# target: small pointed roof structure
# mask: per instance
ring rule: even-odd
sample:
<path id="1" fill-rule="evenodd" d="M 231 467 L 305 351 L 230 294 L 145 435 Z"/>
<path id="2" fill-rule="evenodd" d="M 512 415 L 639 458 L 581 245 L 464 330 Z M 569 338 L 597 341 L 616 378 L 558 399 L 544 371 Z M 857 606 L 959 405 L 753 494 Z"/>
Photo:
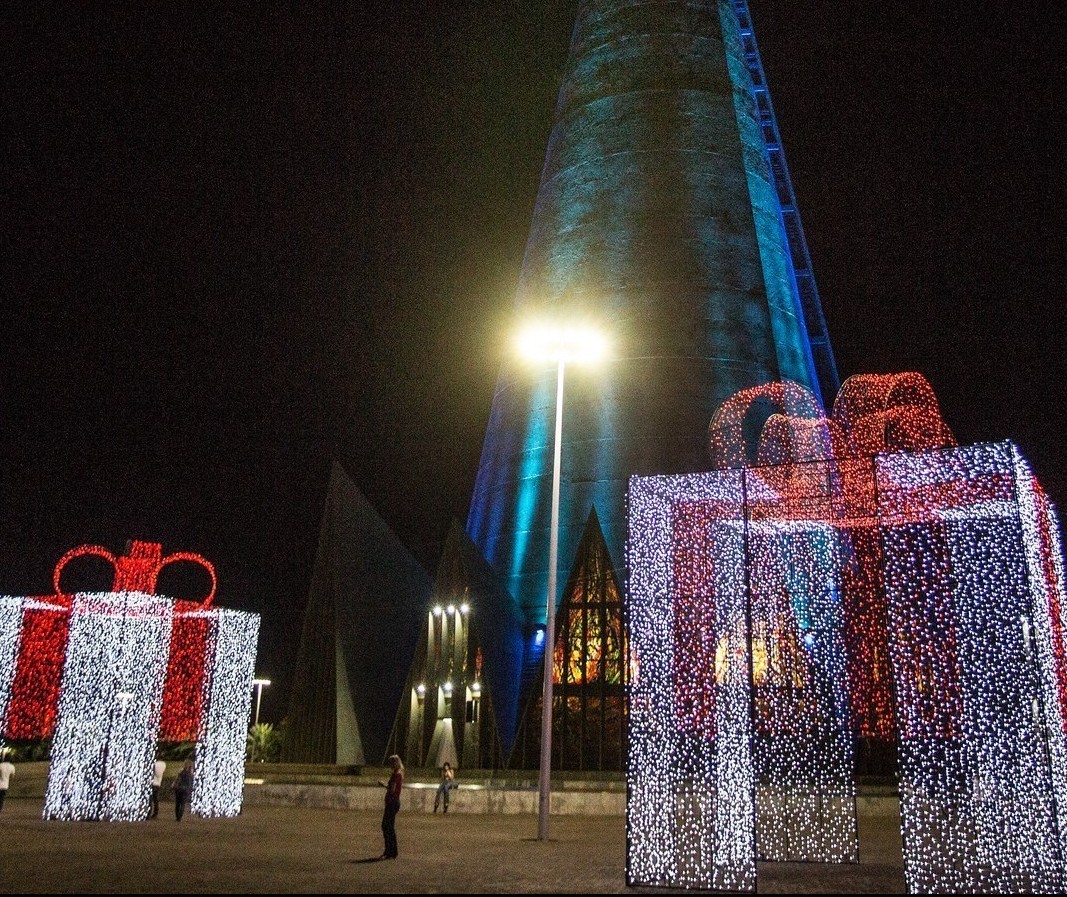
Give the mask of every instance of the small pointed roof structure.
<path id="1" fill-rule="evenodd" d="M 435 577 L 431 598 L 425 609 L 429 624 L 421 634 L 407 682 L 407 694 L 416 694 L 421 684 L 426 707 L 417 701 L 401 701 L 390 747 L 410 763 L 440 766 L 446 758 L 455 766 L 475 763 L 484 769 L 504 766 L 511 749 L 517 718 L 523 650 L 523 620 L 517 602 L 507 593 L 459 522 L 452 521 Z M 421 725 L 414 715 L 438 712 L 436 689 L 447 678 L 457 690 L 478 682 L 479 719 L 464 719 L 457 704 L 452 714 L 453 724 L 440 733 L 426 728 L 432 720 L 424 719 Z M 460 618 L 465 644 L 450 657 L 442 655 L 442 646 L 431 641 L 441 636 L 430 609 L 465 606 L 469 609 Z M 466 727 L 476 722 L 480 727 L 476 742 L 472 742 Z"/>
<path id="2" fill-rule="evenodd" d="M 524 620 L 519 603 L 505 588 L 459 521 L 454 521 L 449 536 L 450 543 L 454 540 L 470 588 L 471 604 L 475 611 L 473 626 L 484 656 L 484 677 L 493 703 L 503 756 L 507 757 L 511 750 L 516 726 L 520 699 L 519 687 L 524 637 Z"/>
<path id="3" fill-rule="evenodd" d="M 431 579 L 336 461 L 331 471 L 319 544 L 291 692 L 283 759 L 288 762 L 360 765 L 382 763 L 418 634 L 419 621 L 430 595 Z"/>
<path id="4" fill-rule="evenodd" d="M 556 622 L 553 668 L 554 729 L 562 736 L 553 742 L 553 767 L 565 769 L 622 770 L 625 760 L 625 691 L 629 676 L 625 633 L 622 620 L 622 591 L 595 507 L 589 512 L 568 581 L 563 591 Z M 524 710 L 510 765 L 528 769 L 539 764 L 542 712 L 543 657 L 525 692 Z"/>

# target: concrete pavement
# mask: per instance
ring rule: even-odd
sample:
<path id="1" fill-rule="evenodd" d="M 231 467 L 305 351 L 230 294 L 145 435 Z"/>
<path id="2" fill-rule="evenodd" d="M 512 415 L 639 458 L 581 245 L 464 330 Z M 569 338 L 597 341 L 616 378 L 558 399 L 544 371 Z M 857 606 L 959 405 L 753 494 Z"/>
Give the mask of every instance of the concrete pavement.
<path id="1" fill-rule="evenodd" d="M 0 817 L 0 892 L 134 892 L 249 893 L 260 892 L 379 893 L 623 893 L 625 887 L 625 828 L 622 816 L 552 816 L 550 841 L 536 841 L 536 814 L 429 813 L 406 806 L 397 819 L 400 858 L 381 862 L 380 812 L 249 803 L 236 819 L 173 819 L 173 803 L 165 802 L 157 819 L 139 823 L 43 822 L 39 798 L 9 798 Z M 898 816 L 860 815 L 861 863 L 854 865 L 760 864 L 759 891 L 767 893 L 904 892 Z"/>

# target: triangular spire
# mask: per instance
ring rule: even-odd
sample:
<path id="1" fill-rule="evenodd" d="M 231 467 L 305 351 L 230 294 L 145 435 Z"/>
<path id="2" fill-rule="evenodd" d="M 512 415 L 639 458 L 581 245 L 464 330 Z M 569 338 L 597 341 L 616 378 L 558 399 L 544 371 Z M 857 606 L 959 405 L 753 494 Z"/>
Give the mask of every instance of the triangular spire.
<path id="1" fill-rule="evenodd" d="M 416 625 L 430 593 L 430 579 L 338 463 L 333 464 L 291 695 L 283 757 L 286 761 L 355 765 L 382 762 L 417 635 Z"/>
<path id="2" fill-rule="evenodd" d="M 553 768 L 581 770 L 622 770 L 625 759 L 625 689 L 628 678 L 627 652 L 622 616 L 622 592 L 595 508 L 590 511 L 558 611 L 553 663 Z M 532 684 L 516 748 L 514 764 L 526 768 L 539 764 L 543 675 Z"/>

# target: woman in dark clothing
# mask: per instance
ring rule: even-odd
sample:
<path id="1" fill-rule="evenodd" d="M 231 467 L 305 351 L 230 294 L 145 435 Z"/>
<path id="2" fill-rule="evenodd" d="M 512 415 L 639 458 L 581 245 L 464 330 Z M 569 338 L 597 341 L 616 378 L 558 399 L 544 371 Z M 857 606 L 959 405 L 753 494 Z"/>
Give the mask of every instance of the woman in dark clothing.
<path id="1" fill-rule="evenodd" d="M 381 827 L 383 832 L 385 848 L 382 858 L 396 858 L 398 854 L 397 838 L 395 828 L 395 821 L 396 815 L 400 808 L 400 797 L 403 781 L 403 765 L 400 756 L 393 754 L 388 759 L 393 771 L 388 783 L 379 781 L 379 785 L 386 788 L 384 811 Z"/>
<path id="2" fill-rule="evenodd" d="M 182 769 L 175 780 L 173 787 L 175 795 L 175 812 L 177 821 L 181 821 L 183 817 L 187 803 L 191 797 L 194 783 L 194 768 L 192 759 L 187 759 Z"/>

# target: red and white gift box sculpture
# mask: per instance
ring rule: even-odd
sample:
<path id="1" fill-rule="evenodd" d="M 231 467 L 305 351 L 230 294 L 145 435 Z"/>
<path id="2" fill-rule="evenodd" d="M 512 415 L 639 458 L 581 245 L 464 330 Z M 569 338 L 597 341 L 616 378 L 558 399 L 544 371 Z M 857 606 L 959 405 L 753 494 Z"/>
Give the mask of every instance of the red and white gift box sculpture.
<path id="1" fill-rule="evenodd" d="M 757 860 L 851 862 L 857 860 L 853 736 L 897 742 L 905 877 L 909 892 L 1062 892 L 1067 886 L 1067 624 L 1062 544 L 1053 507 L 1016 447 L 1010 442 L 957 447 L 927 381 L 917 374 L 856 376 L 845 382 L 828 418 L 808 390 L 788 382 L 745 390 L 726 402 L 709 427 L 713 472 L 630 479 L 627 611 L 633 669 L 629 699 L 627 883 L 753 891 Z M 755 460 L 747 450 L 748 435 L 764 419 Z"/>
<path id="2" fill-rule="evenodd" d="M 192 812 L 205 816 L 233 816 L 241 811 L 245 752 L 260 615 L 212 607 L 216 582 L 214 567 L 197 554 L 179 553 L 163 557 L 160 544 L 134 541 L 126 556 L 116 557 L 99 546 L 82 546 L 66 554 L 55 567 L 53 595 L 45 597 L 0 597 L 0 737 L 18 740 L 53 737 L 44 815 L 48 819 L 140 820 L 148 816 L 153 762 L 158 742 L 197 742 Z M 202 602 L 178 600 L 154 594 L 161 568 L 181 560 L 200 564 L 209 572 L 213 588 Z M 86 554 L 104 557 L 116 568 L 110 592 L 63 594 L 59 581 L 67 562 Z"/>

